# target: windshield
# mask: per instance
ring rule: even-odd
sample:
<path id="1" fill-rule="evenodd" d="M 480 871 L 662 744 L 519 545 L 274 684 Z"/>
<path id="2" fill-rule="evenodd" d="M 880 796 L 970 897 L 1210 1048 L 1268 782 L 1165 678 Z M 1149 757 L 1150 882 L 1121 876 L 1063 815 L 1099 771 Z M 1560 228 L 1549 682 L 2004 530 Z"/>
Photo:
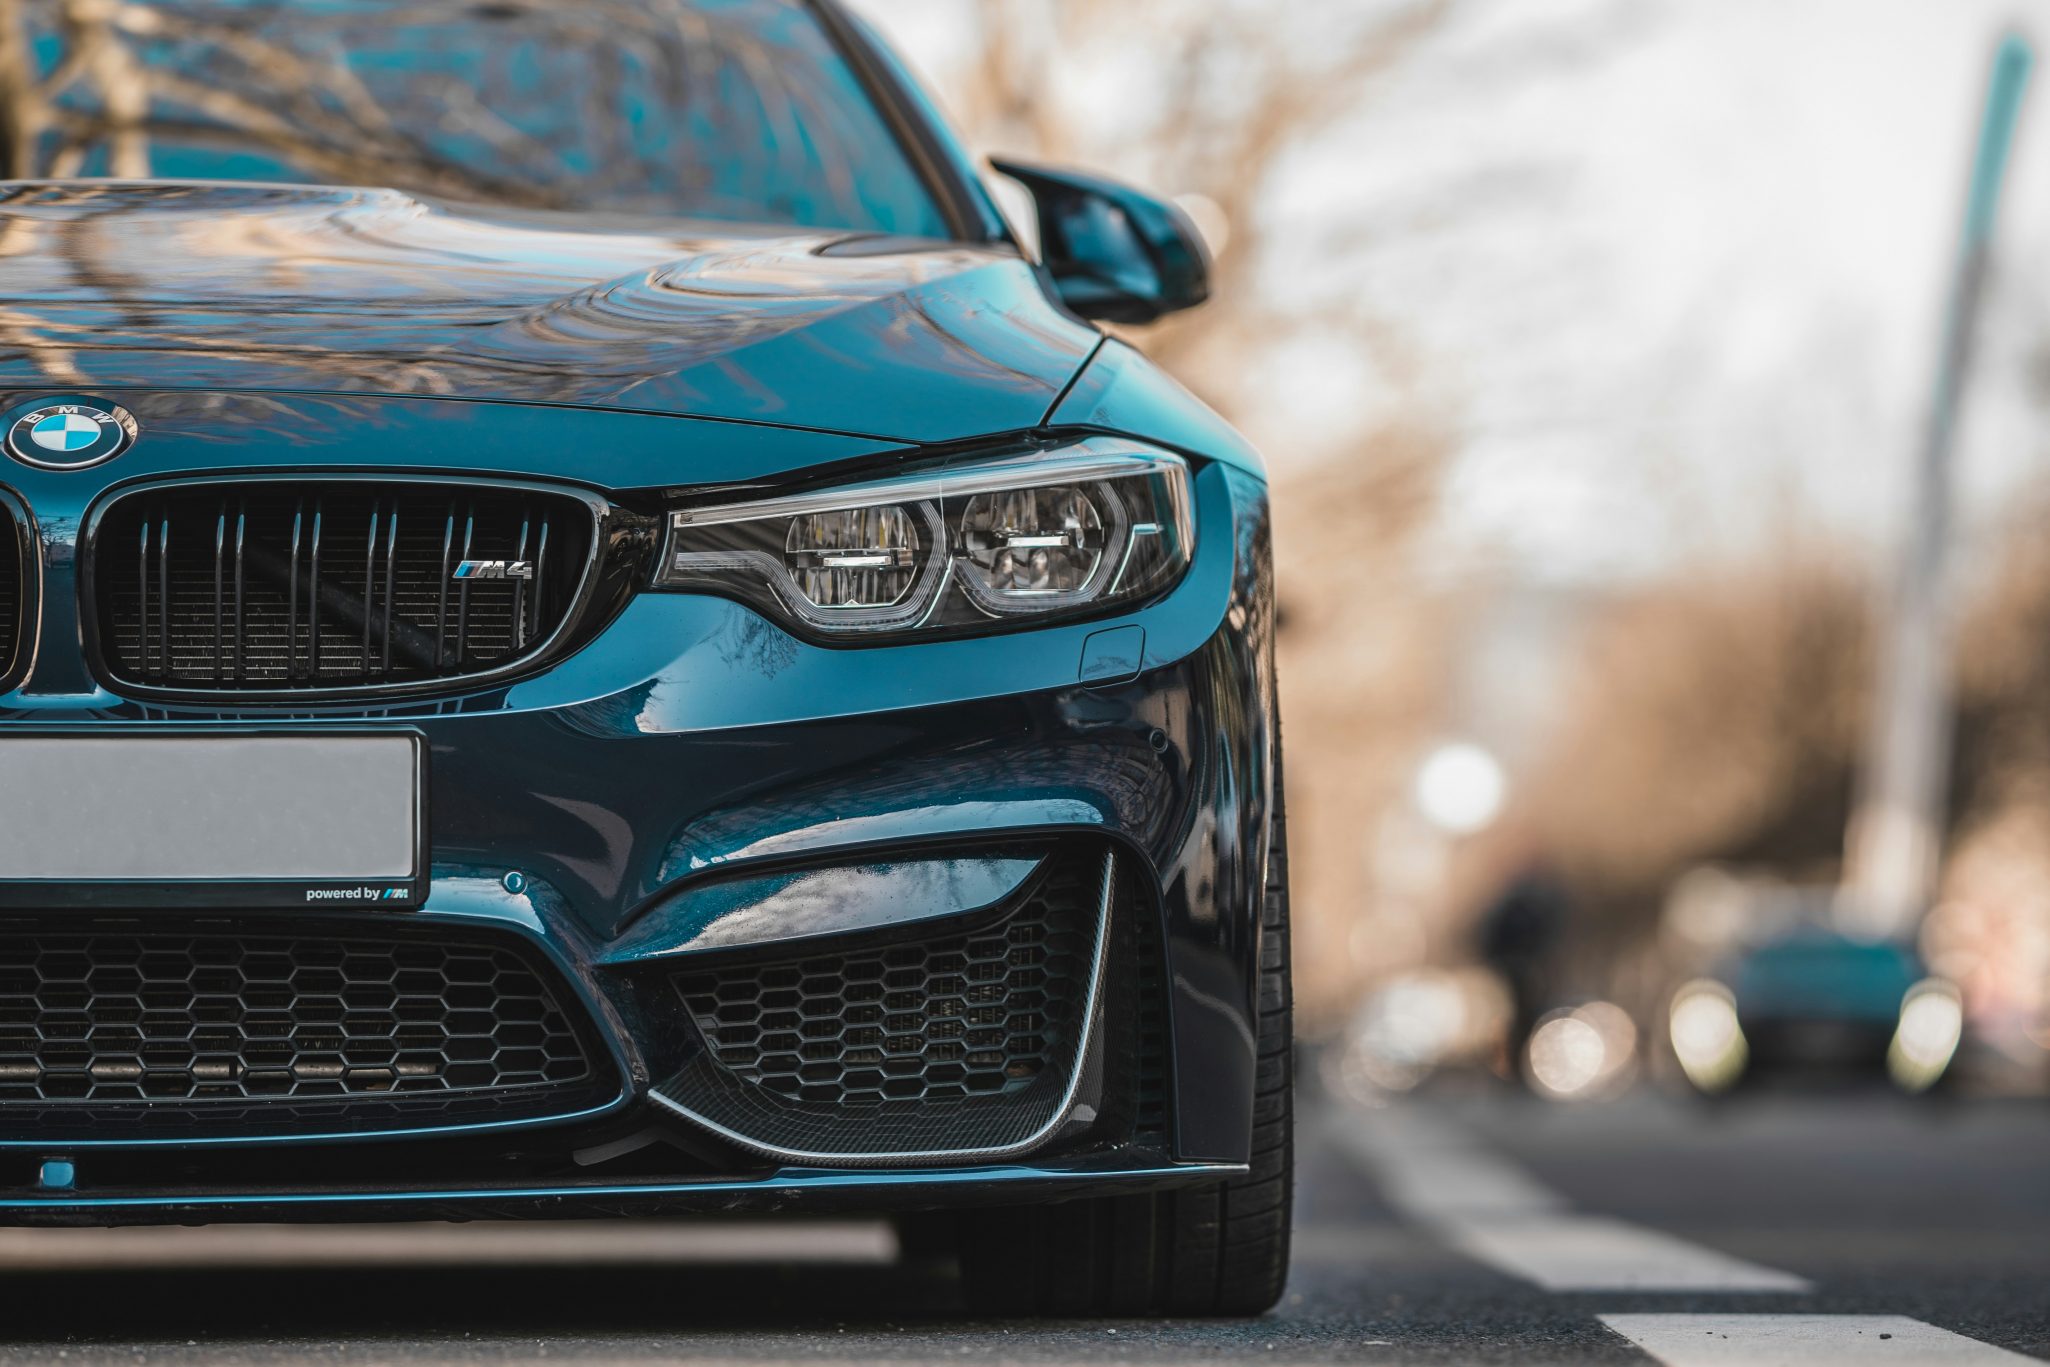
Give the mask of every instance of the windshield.
<path id="1" fill-rule="evenodd" d="M 0 0 L 0 179 L 93 176 L 289 181 L 372 186 L 528 208 L 617 212 L 945 236 L 939 210 L 848 63 L 801 0 L 177 0 L 156 4 L 74 0 Z"/>

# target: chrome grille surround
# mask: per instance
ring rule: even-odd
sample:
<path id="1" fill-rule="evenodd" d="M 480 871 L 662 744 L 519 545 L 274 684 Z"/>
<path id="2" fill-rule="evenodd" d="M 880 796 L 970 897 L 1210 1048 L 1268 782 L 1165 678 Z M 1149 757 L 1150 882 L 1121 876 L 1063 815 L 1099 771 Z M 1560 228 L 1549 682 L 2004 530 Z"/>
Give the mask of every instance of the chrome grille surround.
<path id="1" fill-rule="evenodd" d="M 34 635 L 37 625 L 34 592 L 37 577 L 36 536 L 27 510 L 10 494 L 0 489 L 0 686 L 18 681 L 33 653 Z"/>

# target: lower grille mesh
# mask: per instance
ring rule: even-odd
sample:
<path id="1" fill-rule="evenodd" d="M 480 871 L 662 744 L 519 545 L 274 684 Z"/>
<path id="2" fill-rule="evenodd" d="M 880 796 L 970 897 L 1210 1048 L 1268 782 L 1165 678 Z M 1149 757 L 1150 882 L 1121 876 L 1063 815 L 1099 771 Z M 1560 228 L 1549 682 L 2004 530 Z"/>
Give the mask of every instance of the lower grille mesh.
<path id="1" fill-rule="evenodd" d="M 974 934 L 740 969 L 711 971 L 680 979 L 677 986 L 722 1066 L 757 1085 L 789 1099 L 843 1106 L 873 1105 L 888 1099 L 935 1100 L 1019 1091 L 1055 1065 L 1072 1041 L 1074 1006 L 1088 979 L 1092 929 L 1071 911 L 1087 895 L 1070 870 L 1052 877 L 1010 918 Z"/>
<path id="2" fill-rule="evenodd" d="M 1051 856 L 1026 892 L 994 923 L 942 938 L 885 943 L 791 959 L 715 963 L 673 981 L 706 1048 L 661 1092 L 751 1146 L 787 1156 L 812 1154 L 856 1162 L 1003 1148 L 1025 1142 L 1058 1118 L 1088 1044 L 1097 962 L 1107 928 L 1113 864 L 1107 854 L 1075 851 Z"/>
<path id="3" fill-rule="evenodd" d="M 33 1107 L 46 1114 L 87 1112 L 105 1121 L 147 1112 L 156 1121 L 175 1114 L 237 1128 L 264 1111 L 313 1104 L 347 1115 L 361 1105 L 388 1112 L 559 1107 L 562 1095 L 598 1081 L 589 1051 L 546 972 L 501 942 L 341 932 L 317 937 L 138 930 L 68 932 L 37 928 L 0 928 L 0 1119 Z"/>

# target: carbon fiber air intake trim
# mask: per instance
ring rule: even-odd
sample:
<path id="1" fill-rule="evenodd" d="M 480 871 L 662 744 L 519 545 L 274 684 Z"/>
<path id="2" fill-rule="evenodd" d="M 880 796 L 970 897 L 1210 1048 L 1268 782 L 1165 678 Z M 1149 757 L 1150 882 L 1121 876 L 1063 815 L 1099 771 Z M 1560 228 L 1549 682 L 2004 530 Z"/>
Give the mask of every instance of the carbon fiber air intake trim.
<path id="1" fill-rule="evenodd" d="M 1111 940 L 1110 920 L 1117 884 L 1116 853 L 1106 850 L 1097 861 L 1077 907 L 1082 991 L 1042 1027 L 1059 1033 L 1053 1064 L 1018 1088 L 995 1094 L 959 1093 L 879 1098 L 859 1105 L 813 1102 L 772 1091 L 723 1066 L 712 1047 L 698 1052 L 684 1068 L 649 1094 L 654 1103 L 750 1152 L 793 1164 L 847 1167 L 876 1167 L 997 1161 L 1026 1155 L 1051 1140 L 1074 1112 L 1091 1070 L 1088 1066 L 1100 1020 L 1104 972 Z M 1058 896 L 1058 885 L 1035 888 L 991 935 L 1045 913 L 1044 903 Z"/>

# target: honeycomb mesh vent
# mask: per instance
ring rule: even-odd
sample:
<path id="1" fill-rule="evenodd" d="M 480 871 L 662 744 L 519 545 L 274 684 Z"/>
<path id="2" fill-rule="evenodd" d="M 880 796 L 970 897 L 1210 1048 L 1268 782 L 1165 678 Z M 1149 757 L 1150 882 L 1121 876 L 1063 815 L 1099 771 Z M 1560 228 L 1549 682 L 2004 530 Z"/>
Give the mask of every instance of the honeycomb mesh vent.
<path id="1" fill-rule="evenodd" d="M 964 933 L 814 952 L 802 957 L 717 962 L 674 979 L 705 1049 L 662 1092 L 690 1112 L 765 1152 L 854 1159 L 997 1149 L 1022 1142 L 1058 1116 L 1084 1052 L 1110 900 L 1110 856 L 1080 851 L 1053 856 L 1000 917 Z"/>
<path id="2" fill-rule="evenodd" d="M 265 1111 L 311 1104 L 344 1116 L 360 1104 L 396 1114 L 406 1110 L 559 1108 L 561 1094 L 598 1082 L 590 1053 L 545 970 L 502 942 L 339 932 L 317 936 L 173 932 L 139 929 L 73 932 L 37 927 L 0 929 L 0 1117 L 33 1107 L 47 1114 L 90 1112 L 101 1119 L 184 1116 L 240 1128 Z"/>

